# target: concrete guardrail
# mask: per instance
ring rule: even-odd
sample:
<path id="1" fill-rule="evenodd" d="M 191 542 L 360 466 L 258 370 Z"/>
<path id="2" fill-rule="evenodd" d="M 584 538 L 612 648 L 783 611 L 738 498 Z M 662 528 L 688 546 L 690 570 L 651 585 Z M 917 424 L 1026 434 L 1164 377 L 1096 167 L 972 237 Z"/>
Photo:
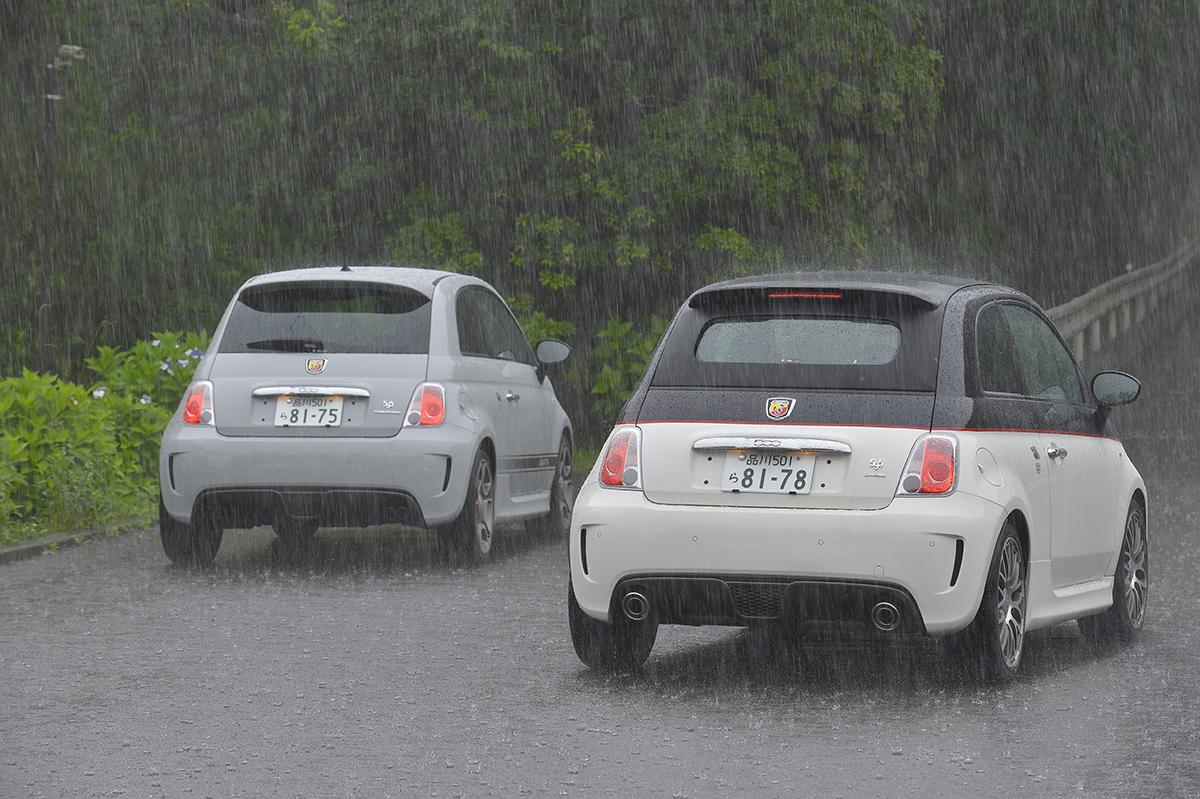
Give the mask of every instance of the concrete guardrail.
<path id="1" fill-rule="evenodd" d="M 1189 242 L 1163 260 L 1116 277 L 1063 304 L 1047 310 L 1047 314 L 1055 323 L 1063 336 L 1069 343 L 1077 358 L 1083 359 L 1088 353 L 1097 351 L 1155 310 L 1166 297 L 1185 290 L 1190 271 L 1200 260 L 1200 238 Z"/>

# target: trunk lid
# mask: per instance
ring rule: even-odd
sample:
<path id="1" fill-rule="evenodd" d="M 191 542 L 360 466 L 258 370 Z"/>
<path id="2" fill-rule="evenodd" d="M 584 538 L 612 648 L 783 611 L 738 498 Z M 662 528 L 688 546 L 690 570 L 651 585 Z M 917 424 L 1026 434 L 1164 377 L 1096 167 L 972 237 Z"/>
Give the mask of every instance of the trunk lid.
<path id="1" fill-rule="evenodd" d="M 918 437 L 929 430 L 933 393 L 883 397 L 876 395 L 806 396 L 802 393 L 722 392 L 724 402 L 730 404 L 732 413 L 703 415 L 682 413 L 680 418 L 665 420 L 660 413 L 643 414 L 641 459 L 644 494 L 650 501 L 663 504 L 862 510 L 887 508 L 895 495 L 903 467 Z M 764 423 L 750 420 L 751 414 L 738 412 L 738 406 L 756 409 L 762 418 L 769 400 L 792 399 L 795 408 L 785 422 Z M 672 406 L 684 411 L 690 403 L 678 396 L 671 397 L 652 389 L 646 403 L 651 410 Z M 797 484 L 799 471 L 805 471 L 801 486 Z"/>
<path id="2" fill-rule="evenodd" d="M 212 381 L 215 425 L 221 435 L 284 437 L 386 437 L 398 434 L 415 387 L 426 379 L 431 315 L 430 297 L 413 288 L 391 283 L 338 279 L 274 280 L 245 287 L 234 301 L 208 378 Z"/>
<path id="3" fill-rule="evenodd" d="M 876 285 L 812 288 L 800 283 L 802 276 L 780 285 L 738 286 L 699 291 L 680 312 L 658 353 L 634 420 L 642 430 L 642 485 L 649 501 L 668 504 L 871 510 L 889 506 L 915 441 L 931 426 L 938 372 L 942 310 L 933 298 Z"/>
<path id="4" fill-rule="evenodd" d="M 426 378 L 427 355 L 369 354 L 345 354 L 317 355 L 282 353 L 218 353 L 211 370 L 215 425 L 219 434 L 231 436 L 302 437 L 385 437 L 397 434 L 402 427 L 405 411 L 416 387 Z M 277 409 L 292 407 L 280 398 L 287 397 L 342 397 L 340 420 L 336 426 L 279 426 L 275 424 Z M 326 360 L 323 370 L 314 376 L 305 370 L 309 359 Z"/>

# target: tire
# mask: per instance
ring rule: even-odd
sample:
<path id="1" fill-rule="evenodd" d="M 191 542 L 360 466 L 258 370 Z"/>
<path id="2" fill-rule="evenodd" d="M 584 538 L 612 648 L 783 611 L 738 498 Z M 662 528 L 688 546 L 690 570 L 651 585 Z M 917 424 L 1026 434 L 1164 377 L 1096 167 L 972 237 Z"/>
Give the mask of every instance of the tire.
<path id="1" fill-rule="evenodd" d="M 564 432 L 561 438 L 556 471 L 551 490 L 549 512 L 527 523 L 526 528 L 532 535 L 539 538 L 559 540 L 564 539 L 569 535 L 573 500 L 572 479 L 573 453 L 569 436 Z"/>
<path id="2" fill-rule="evenodd" d="M 1011 681 L 1019 671 L 1024 651 L 1025 625 L 1027 603 L 1028 555 L 1015 525 L 1010 519 L 1003 526 L 993 554 L 979 610 L 967 633 L 955 642 L 960 657 L 975 659 L 982 675 L 987 682 L 1000 683 Z"/>
<path id="3" fill-rule="evenodd" d="M 1127 511 L 1125 530 L 1115 572 L 1112 606 L 1100 614 L 1078 619 L 1078 625 L 1081 633 L 1090 646 L 1099 651 L 1112 650 L 1131 642 L 1144 625 L 1148 598 L 1148 540 L 1145 510 L 1134 500 Z"/>
<path id="4" fill-rule="evenodd" d="M 159 523 L 161 540 L 164 552 L 172 563 L 187 568 L 205 568 L 211 565 L 220 547 L 223 531 L 212 519 L 202 516 L 191 524 L 178 521 L 168 514 L 160 496 Z"/>
<path id="5" fill-rule="evenodd" d="M 473 462 L 463 508 L 458 516 L 451 524 L 439 531 L 439 545 L 444 558 L 459 556 L 469 564 L 481 564 L 490 558 L 495 536 L 495 488 L 496 484 L 494 465 L 486 452 L 481 449 L 477 453 Z"/>
<path id="6" fill-rule="evenodd" d="M 573 588 L 569 583 L 568 592 L 568 609 L 570 632 L 575 651 L 581 662 L 594 671 L 605 673 L 637 671 L 650 655 L 656 638 L 658 625 L 652 618 L 641 622 L 632 622 L 622 617 L 616 618 L 612 624 L 593 619 L 581 610 L 575 598 Z"/>

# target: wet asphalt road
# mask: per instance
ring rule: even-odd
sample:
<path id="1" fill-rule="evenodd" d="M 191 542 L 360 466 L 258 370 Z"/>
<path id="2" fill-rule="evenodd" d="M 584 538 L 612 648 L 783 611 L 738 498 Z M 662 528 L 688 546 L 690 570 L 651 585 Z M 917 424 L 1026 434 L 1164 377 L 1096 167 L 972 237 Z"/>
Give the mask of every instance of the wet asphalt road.
<path id="1" fill-rule="evenodd" d="M 313 558 L 290 562 L 263 531 L 229 533 L 213 572 L 199 575 L 169 568 L 153 532 L 131 535 L 0 568 L 0 797 L 69 796 L 760 796 L 1200 796 L 1200 607 L 1196 444 L 1200 382 L 1193 322 L 1155 337 L 1127 357 L 1148 384 L 1143 401 L 1123 415 L 1130 454 L 1147 479 L 1151 496 L 1152 594 L 1148 627 L 1134 647 L 1100 657 L 1085 648 L 1073 624 L 1030 635 L 1022 679 L 1001 689 L 979 684 L 929 643 L 820 638 L 791 654 L 765 655 L 742 630 L 666 628 L 641 675 L 599 678 L 582 668 L 571 649 L 565 618 L 566 544 L 510 535 L 494 563 L 473 572 L 439 566 L 428 534 L 322 533 Z"/>

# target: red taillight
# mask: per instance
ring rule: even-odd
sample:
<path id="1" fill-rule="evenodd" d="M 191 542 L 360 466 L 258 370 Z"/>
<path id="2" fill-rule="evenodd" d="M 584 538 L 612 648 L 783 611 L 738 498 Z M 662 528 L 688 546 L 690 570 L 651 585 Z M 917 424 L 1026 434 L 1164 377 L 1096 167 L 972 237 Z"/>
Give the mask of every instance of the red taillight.
<path id="1" fill-rule="evenodd" d="M 905 467 L 897 495 L 939 495 L 948 493 L 955 487 L 957 450 L 957 440 L 953 435 L 938 433 L 930 433 L 919 438 L 914 447 Z"/>
<path id="2" fill-rule="evenodd" d="M 428 426 L 441 424 L 445 417 L 444 394 L 440 386 L 426 386 L 422 394 L 421 405 L 421 425 Z"/>
<path id="3" fill-rule="evenodd" d="M 182 420 L 185 424 L 196 425 L 211 425 L 213 421 L 212 384 L 208 381 L 198 381 L 189 388 L 184 403 Z"/>
<path id="4" fill-rule="evenodd" d="M 953 443 L 943 438 L 930 438 L 926 443 L 921 466 L 921 484 L 920 493 L 927 494 L 945 493 L 953 486 L 955 474 L 955 455 Z"/>
<path id="5" fill-rule="evenodd" d="M 425 426 L 434 426 L 442 424 L 445 419 L 445 391 L 442 385 L 435 383 L 424 383 L 417 386 L 405 416 L 404 427 Z"/>
<path id="6" fill-rule="evenodd" d="M 768 294 L 768 298 L 772 299 L 787 298 L 830 299 L 841 299 L 843 295 L 839 292 L 816 292 L 810 291 L 808 292 L 772 292 Z"/>
<path id="7" fill-rule="evenodd" d="M 641 488 L 640 453 L 640 431 L 635 427 L 619 428 L 611 437 L 601 458 L 600 482 L 603 486 L 615 488 Z"/>

